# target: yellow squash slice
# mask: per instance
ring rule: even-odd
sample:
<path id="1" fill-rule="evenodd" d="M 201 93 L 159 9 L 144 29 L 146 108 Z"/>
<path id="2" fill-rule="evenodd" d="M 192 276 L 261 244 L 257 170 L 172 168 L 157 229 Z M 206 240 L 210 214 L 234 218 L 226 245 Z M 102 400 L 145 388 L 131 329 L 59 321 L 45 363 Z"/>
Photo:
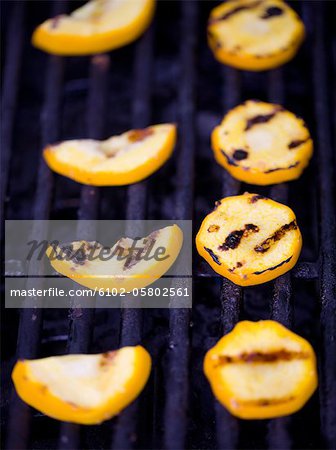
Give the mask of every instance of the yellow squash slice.
<path id="1" fill-rule="evenodd" d="M 114 289 L 122 293 L 147 286 L 153 283 L 166 273 L 173 264 L 178 256 L 183 242 L 183 232 L 176 224 L 155 231 L 146 237 L 141 239 L 122 238 L 111 248 L 107 248 L 96 242 L 78 241 L 68 244 L 61 245 L 57 247 L 49 246 L 47 250 L 47 255 L 53 268 L 61 274 L 72 279 L 81 285 L 93 289 L 103 289 L 110 292 Z"/>
<path id="2" fill-rule="evenodd" d="M 204 219 L 196 238 L 196 244 L 198 252 L 210 265 L 216 272 L 241 286 L 257 285 L 271 280 L 290 270 L 297 262 L 302 246 L 302 240 L 294 212 L 287 206 L 256 194 L 247 193 L 243 195 L 228 197 L 216 202 L 216 208 Z"/>
<path id="3" fill-rule="evenodd" d="M 279 105 L 250 100 L 236 107 L 227 113 L 223 119 L 221 124 L 214 129 L 212 135 L 212 146 L 216 160 L 221 165 L 235 178 L 244 182 L 259 185 L 265 185 L 284 182 L 298 178 L 308 164 L 313 152 L 313 143 L 308 130 L 303 120 Z"/>
<path id="4" fill-rule="evenodd" d="M 125 45 L 133 41 L 141 35 L 149 25 L 153 16 L 155 4 L 154 0 L 92 0 L 68 15 L 60 15 L 46 21 L 36 28 L 32 38 L 33 44 L 38 48 L 52 54 L 61 55 L 85 55 L 106 52 Z"/>
<path id="5" fill-rule="evenodd" d="M 305 31 L 303 23 L 293 9 L 281 0 L 237 0 L 225 2 L 213 9 L 208 22 L 208 41 L 216 59 L 223 63 L 239 69 L 256 71 L 270 69 L 281 65 L 293 58 L 304 38 Z"/>
<path id="6" fill-rule="evenodd" d="M 151 368 L 151 358 L 147 351 L 141 346 L 125 347 L 118 350 L 100 354 L 89 355 L 85 354 L 58 356 L 32 360 L 21 360 L 17 362 L 13 370 L 12 377 L 17 393 L 22 400 L 48 416 L 63 421 L 84 424 L 98 424 L 118 414 L 127 406 L 136 399 L 144 387 L 149 377 Z"/>
<path id="7" fill-rule="evenodd" d="M 176 127 L 172 124 L 161 124 L 142 129 L 128 131 L 118 136 L 114 136 L 104 141 L 90 140 L 72 140 L 49 146 L 43 151 L 44 158 L 49 167 L 56 172 L 84 184 L 99 186 L 125 185 L 135 183 L 144 179 L 156 171 L 168 160 L 172 153 L 176 142 Z"/>
<path id="8" fill-rule="evenodd" d="M 278 323 L 270 320 L 255 322 L 244 321 L 237 324 L 233 330 L 222 338 L 216 345 L 207 352 L 204 362 L 204 372 L 210 383 L 214 394 L 218 401 L 229 410 L 231 414 L 243 419 L 266 419 L 288 415 L 300 410 L 314 392 L 317 386 L 317 379 L 316 360 L 314 350 L 307 341 Z"/>

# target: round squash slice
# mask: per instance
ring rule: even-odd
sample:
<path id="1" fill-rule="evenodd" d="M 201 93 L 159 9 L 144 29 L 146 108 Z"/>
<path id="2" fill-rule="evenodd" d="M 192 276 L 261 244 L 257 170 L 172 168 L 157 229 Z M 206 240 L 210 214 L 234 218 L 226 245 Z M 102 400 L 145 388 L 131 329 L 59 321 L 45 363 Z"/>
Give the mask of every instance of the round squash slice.
<path id="1" fill-rule="evenodd" d="M 238 285 L 245 286 L 260 284 L 271 280 L 290 270 L 297 262 L 302 246 L 302 240 L 294 212 L 287 206 L 256 194 L 246 193 L 243 195 L 228 197 L 216 202 L 215 210 L 204 219 L 196 238 L 196 244 L 198 252 L 211 266 L 215 271 Z"/>
<path id="2" fill-rule="evenodd" d="M 48 246 L 47 255 L 53 268 L 59 273 L 74 280 L 81 285 L 93 289 L 102 289 L 106 291 L 116 290 L 123 293 L 150 285 L 156 281 L 166 273 L 173 264 L 178 256 L 183 242 L 183 232 L 176 224 L 155 231 L 141 239 L 121 238 L 112 248 L 104 247 L 97 242 L 78 241 L 57 246 Z"/>
<path id="3" fill-rule="evenodd" d="M 255 322 L 244 321 L 237 324 L 233 330 L 222 338 L 216 345 L 207 352 L 204 362 L 204 372 L 210 383 L 213 392 L 218 401 L 229 410 L 231 414 L 243 419 L 266 419 L 288 415 L 300 410 L 314 392 L 317 386 L 317 379 L 316 360 L 314 350 L 307 341 L 278 323 L 270 320 Z"/>
<path id="4" fill-rule="evenodd" d="M 129 131 L 118 136 L 114 136 L 104 141 L 90 140 L 72 140 L 49 146 L 43 151 L 44 158 L 49 167 L 56 172 L 83 184 L 103 186 L 125 185 L 135 183 L 144 179 L 156 171 L 168 160 L 172 153 L 176 142 L 176 127 L 172 124 L 161 124 L 142 129 Z"/>
<path id="5" fill-rule="evenodd" d="M 265 70 L 277 67 L 287 62 L 295 55 L 304 38 L 305 31 L 303 23 L 293 9 L 281 0 L 236 0 L 226 2 L 213 9 L 208 22 L 208 41 L 216 59 L 223 63 L 239 69 L 255 71 Z"/>
<path id="6" fill-rule="evenodd" d="M 32 41 L 36 47 L 52 54 L 61 55 L 85 55 L 106 52 L 125 45 L 133 41 L 141 35 L 149 25 L 153 16 L 155 4 L 154 0 L 92 0 L 68 15 L 60 15 L 46 21 L 36 28 L 33 34 Z"/>
<path id="7" fill-rule="evenodd" d="M 308 164 L 313 152 L 313 144 L 308 130 L 303 120 L 279 105 L 250 100 L 229 111 L 223 119 L 221 124 L 212 131 L 212 146 L 216 160 L 221 165 L 235 178 L 244 182 L 259 185 L 265 185 L 284 182 L 298 178 Z"/>
<path id="8" fill-rule="evenodd" d="M 19 360 L 13 370 L 12 377 L 17 393 L 22 400 L 48 416 L 63 421 L 84 424 L 98 424 L 118 414 L 136 398 L 143 389 L 149 377 L 151 368 L 151 358 L 147 351 L 141 346 L 125 347 L 118 350 L 100 354 L 83 354 L 59 356 L 33 360 Z"/>

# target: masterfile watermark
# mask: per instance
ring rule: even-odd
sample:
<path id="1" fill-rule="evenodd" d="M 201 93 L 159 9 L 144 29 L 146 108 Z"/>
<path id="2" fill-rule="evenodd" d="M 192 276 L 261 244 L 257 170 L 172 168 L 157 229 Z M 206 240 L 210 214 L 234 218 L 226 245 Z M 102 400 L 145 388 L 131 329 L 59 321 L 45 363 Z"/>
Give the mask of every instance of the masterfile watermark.
<path id="1" fill-rule="evenodd" d="M 131 307 L 143 308 L 160 307 L 190 307 L 192 299 L 192 221 L 12 221 L 6 221 L 5 255 L 5 278 L 6 289 L 5 306 L 11 308 L 26 307 L 67 308 L 79 299 L 82 307 L 122 307 L 126 297 Z"/>

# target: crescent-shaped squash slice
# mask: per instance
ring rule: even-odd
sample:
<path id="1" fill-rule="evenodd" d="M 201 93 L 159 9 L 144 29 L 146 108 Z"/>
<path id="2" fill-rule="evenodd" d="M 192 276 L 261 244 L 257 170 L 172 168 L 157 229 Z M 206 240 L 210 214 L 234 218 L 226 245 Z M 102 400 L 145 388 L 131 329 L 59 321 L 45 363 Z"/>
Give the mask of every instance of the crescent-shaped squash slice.
<path id="1" fill-rule="evenodd" d="M 173 264 L 178 256 L 183 242 L 183 232 L 176 224 L 154 231 L 146 237 L 140 239 L 122 238 L 111 248 L 104 247 L 97 242 L 78 241 L 57 246 L 48 246 L 47 255 L 53 268 L 61 274 L 72 279 L 81 285 L 93 289 L 102 289 L 110 292 L 113 288 L 120 292 L 126 292 L 144 287 L 153 283 L 166 273 Z"/>
<path id="2" fill-rule="evenodd" d="M 83 184 L 101 186 L 128 185 L 142 180 L 156 171 L 168 160 L 172 153 L 176 142 L 176 127 L 172 124 L 161 124 L 138 130 L 131 130 L 118 136 L 114 136 L 104 141 L 90 140 L 70 140 L 46 147 L 43 153 L 44 158 L 49 167 L 56 172 Z"/>
<path id="3" fill-rule="evenodd" d="M 63 421 L 84 424 L 98 424 L 118 414 L 136 398 L 143 389 L 149 377 L 151 368 L 151 358 L 147 351 L 141 346 L 125 347 L 118 350 L 100 354 L 82 354 L 59 356 L 33 360 L 19 360 L 13 370 L 12 377 L 17 393 L 22 400 L 48 416 Z"/>
<path id="4" fill-rule="evenodd" d="M 106 52 L 125 45 L 133 41 L 141 35 L 149 25 L 153 16 L 155 4 L 154 0 L 91 0 L 83 6 L 77 9 L 69 15 L 60 15 L 46 21 L 37 27 L 33 34 L 32 41 L 36 47 L 52 54 L 61 55 L 85 55 Z"/>
<path id="5" fill-rule="evenodd" d="M 219 340 L 217 344 L 207 352 L 204 361 L 204 372 L 210 383 L 214 394 L 220 403 L 228 409 L 233 415 L 243 419 L 266 419 L 289 415 L 299 410 L 308 400 L 316 389 L 318 382 L 317 378 L 316 359 L 312 346 L 304 339 L 275 321 L 267 320 L 256 322 L 242 321 L 237 324 L 232 331 Z"/>
<path id="6" fill-rule="evenodd" d="M 243 195 L 228 197 L 216 202 L 216 209 L 205 217 L 196 238 L 196 244 L 198 252 L 211 266 L 216 272 L 241 286 L 257 285 L 271 280 L 290 270 L 297 262 L 302 246 L 302 237 L 293 211 L 287 206 L 256 194 L 247 193 Z"/>

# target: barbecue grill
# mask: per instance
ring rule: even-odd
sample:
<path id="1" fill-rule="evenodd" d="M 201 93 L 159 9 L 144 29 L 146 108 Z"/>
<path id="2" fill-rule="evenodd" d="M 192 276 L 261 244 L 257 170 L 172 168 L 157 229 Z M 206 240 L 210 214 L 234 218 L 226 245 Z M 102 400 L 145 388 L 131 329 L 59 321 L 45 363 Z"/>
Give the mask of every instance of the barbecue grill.
<path id="1" fill-rule="evenodd" d="M 146 310 L 134 309 L 83 309 L 78 298 L 70 310 L 42 310 L 37 300 L 22 310 L 2 310 L 3 393 L 2 398 L 2 448 L 17 449 L 141 448 L 145 449 L 232 448 L 336 448 L 336 277 L 334 180 L 335 174 L 332 127 L 335 123 L 335 99 L 330 94 L 335 91 L 336 41 L 332 31 L 335 2 L 295 2 L 293 6 L 305 21 L 307 38 L 297 57 L 284 67 L 266 73 L 248 73 L 221 66 L 214 59 L 206 43 L 206 21 L 214 2 L 192 1 L 161 1 L 158 5 L 154 23 L 138 42 L 109 54 L 75 58 L 49 56 L 32 48 L 29 40 L 34 27 L 48 17 L 73 9 L 78 2 L 3 1 L 4 50 L 3 55 L 1 211 L 7 219 L 194 219 L 195 231 L 217 199 L 246 191 L 260 193 L 292 206 L 303 234 L 304 246 L 299 263 L 291 272 L 266 285 L 243 289 L 218 276 L 194 253 L 193 309 Z M 311 341 L 317 352 L 319 367 L 319 390 L 302 410 L 293 416 L 265 421 L 243 421 L 235 419 L 216 402 L 202 373 L 202 361 L 206 350 L 241 319 L 259 320 L 272 317 Z M 141 343 L 152 353 L 154 365 L 149 383 L 140 398 L 114 419 L 99 426 L 84 427 L 55 421 L 33 410 L 19 400 L 10 383 L 10 371 L 18 357 L 32 358 L 66 353 L 96 352 Z M 210 132 L 228 109 L 249 97 L 280 103 L 306 120 L 314 138 L 315 153 L 309 167 L 298 181 L 269 187 L 248 186 L 235 181 L 215 163 L 209 143 Z M 179 131 L 178 145 L 172 159 L 157 173 L 145 181 L 129 187 L 101 188 L 82 186 L 50 172 L 40 156 L 44 144 L 71 138 L 104 138 L 131 128 L 139 128 L 158 122 L 177 122 Z"/>

